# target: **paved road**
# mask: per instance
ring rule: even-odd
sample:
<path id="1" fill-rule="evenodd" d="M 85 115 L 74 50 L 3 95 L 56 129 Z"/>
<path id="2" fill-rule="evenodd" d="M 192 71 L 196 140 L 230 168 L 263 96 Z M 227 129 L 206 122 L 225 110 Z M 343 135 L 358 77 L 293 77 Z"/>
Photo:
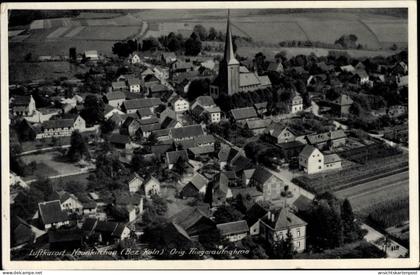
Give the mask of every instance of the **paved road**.
<path id="1" fill-rule="evenodd" d="M 364 238 L 367 241 L 379 248 L 379 249 L 384 250 L 384 247 L 383 242 L 379 241 L 384 238 L 384 235 L 371 227 L 365 224 L 362 224 L 361 227 L 362 229 L 366 229 L 368 232 Z M 389 240 L 389 243 L 387 249 L 386 248 L 387 253 L 387 257 L 392 258 L 396 258 L 403 257 L 407 254 L 408 250 L 404 247 L 392 240 Z M 392 247 L 396 247 L 399 249 L 396 249 L 392 250 Z"/>

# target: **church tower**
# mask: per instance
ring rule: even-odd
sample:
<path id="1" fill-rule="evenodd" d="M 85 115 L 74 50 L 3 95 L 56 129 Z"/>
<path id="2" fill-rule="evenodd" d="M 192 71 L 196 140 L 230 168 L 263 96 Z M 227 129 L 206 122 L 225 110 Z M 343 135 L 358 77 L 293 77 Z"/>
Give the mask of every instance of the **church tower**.
<path id="1" fill-rule="evenodd" d="M 225 47 L 223 60 L 220 62 L 219 71 L 218 81 L 219 95 L 223 94 L 231 96 L 232 95 L 239 92 L 239 61 L 235 57 L 233 46 L 233 41 L 230 26 L 230 12 L 228 11 L 227 29 L 226 32 Z"/>

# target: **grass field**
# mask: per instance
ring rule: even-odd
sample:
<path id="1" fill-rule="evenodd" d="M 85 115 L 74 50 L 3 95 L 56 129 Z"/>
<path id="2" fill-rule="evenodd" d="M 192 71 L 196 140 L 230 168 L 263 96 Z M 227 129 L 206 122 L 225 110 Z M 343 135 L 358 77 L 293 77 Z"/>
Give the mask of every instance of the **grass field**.
<path id="1" fill-rule="evenodd" d="M 346 189 L 341 190 L 335 193 L 336 196 L 343 199 L 348 198 L 352 205 L 354 211 L 363 215 L 369 214 L 369 208 L 376 204 L 383 203 L 392 199 L 408 197 L 409 184 L 408 172 L 404 172 L 398 174 L 372 181 Z"/>

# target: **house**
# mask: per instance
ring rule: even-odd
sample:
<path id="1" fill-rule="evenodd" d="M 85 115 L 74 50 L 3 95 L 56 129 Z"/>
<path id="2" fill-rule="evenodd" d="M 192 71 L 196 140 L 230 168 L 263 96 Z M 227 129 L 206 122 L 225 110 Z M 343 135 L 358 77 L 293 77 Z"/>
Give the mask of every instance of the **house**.
<path id="1" fill-rule="evenodd" d="M 360 85 L 366 84 L 369 83 L 369 76 L 366 71 L 367 70 L 361 69 L 357 69 L 359 70 L 356 70 L 354 75 L 356 80 L 357 80 Z"/>
<path id="2" fill-rule="evenodd" d="M 222 173 L 218 174 L 213 182 L 213 188 L 210 189 L 212 190 L 206 190 L 213 193 L 213 197 L 212 195 L 214 205 L 218 205 L 225 204 L 227 200 L 233 198 L 232 190 L 229 186 L 229 179 L 226 174 Z"/>
<path id="3" fill-rule="evenodd" d="M 341 116 L 348 116 L 350 113 L 350 107 L 352 106 L 353 102 L 353 101 L 350 96 L 345 94 L 341 94 L 339 97 L 332 102 L 333 107 L 333 111 Z"/>
<path id="4" fill-rule="evenodd" d="M 198 173 L 193 176 L 193 177 L 182 189 L 180 193 L 181 197 L 195 197 L 199 195 L 204 195 L 206 192 L 207 185 L 209 181 L 208 180 L 207 178 L 202 175 Z"/>
<path id="5" fill-rule="evenodd" d="M 199 105 L 205 109 L 206 108 L 211 107 L 215 107 L 216 105 L 213 98 L 210 96 L 200 96 L 196 98 L 190 108 L 192 109 Z"/>
<path id="6" fill-rule="evenodd" d="M 340 66 L 340 70 L 343 72 L 352 73 L 353 75 L 356 71 L 356 69 L 351 65 L 346 65 L 344 66 Z"/>
<path id="7" fill-rule="evenodd" d="M 214 223 L 203 211 L 196 207 L 188 207 L 183 209 L 170 218 L 172 222 L 178 225 L 185 230 L 192 239 L 198 240 L 198 236 L 204 233 L 210 232 L 216 229 L 216 227 Z"/>
<path id="8" fill-rule="evenodd" d="M 173 52 L 163 52 L 161 55 L 161 61 L 165 64 L 170 64 L 176 61 L 177 59 L 177 57 L 175 53 Z"/>
<path id="9" fill-rule="evenodd" d="M 109 142 L 117 148 L 123 149 L 127 149 L 130 142 L 129 136 L 125 135 L 122 135 L 117 133 L 112 133 L 108 139 Z"/>
<path id="10" fill-rule="evenodd" d="M 124 113 L 115 107 L 113 107 L 107 104 L 106 106 L 105 104 L 104 115 L 105 120 L 107 120 L 111 118 L 114 114 L 121 115 L 125 115 Z M 118 125 L 118 123 L 115 124 Z"/>
<path id="11" fill-rule="evenodd" d="M 142 119 L 137 121 L 140 123 L 140 128 L 139 130 L 142 136 L 142 137 L 146 138 L 149 137 L 152 132 L 161 128 L 161 125 L 159 124 L 159 120 L 156 116 L 152 116 L 152 117 L 148 119 Z"/>
<path id="12" fill-rule="evenodd" d="M 113 92 L 120 91 L 128 90 L 126 89 L 128 88 L 125 81 L 118 81 L 116 82 L 112 82 L 111 84 L 111 88 Z"/>
<path id="13" fill-rule="evenodd" d="M 97 222 L 94 227 L 93 231 L 97 234 L 99 235 L 99 241 L 105 243 L 111 243 L 115 241 L 116 240 L 120 241 L 126 239 L 130 237 L 131 231 L 125 224 L 116 222 L 106 221 L 97 221 Z"/>
<path id="14" fill-rule="evenodd" d="M 303 101 L 302 97 L 298 94 L 296 94 L 292 99 L 290 105 L 290 109 L 292 114 L 302 111 L 303 111 Z"/>
<path id="15" fill-rule="evenodd" d="M 183 60 L 177 59 L 176 61 L 171 63 L 169 67 L 172 74 L 186 72 L 193 71 L 194 67 L 193 63 L 192 62 L 188 62 Z"/>
<path id="16" fill-rule="evenodd" d="M 281 195 L 281 190 L 285 183 L 279 178 L 273 174 L 266 168 L 260 165 L 258 165 L 255 170 L 249 181 L 249 186 L 256 186 L 258 191 L 259 190 L 263 192 L 263 199 L 266 201 L 271 201 L 280 199 Z"/>
<path id="17" fill-rule="evenodd" d="M 221 109 L 217 106 L 213 107 L 209 107 L 205 108 L 205 112 L 204 112 L 208 122 L 211 123 L 219 123 L 221 119 Z"/>
<path id="18" fill-rule="evenodd" d="M 324 132 L 326 133 L 313 134 L 307 135 L 305 139 L 308 144 L 313 145 L 319 148 L 322 148 L 326 146 L 331 147 L 339 147 L 345 145 L 346 143 L 347 136 L 344 130 L 333 130 L 335 131 Z"/>
<path id="19" fill-rule="evenodd" d="M 132 64 L 137 64 L 141 63 L 140 54 L 137 52 L 133 52 L 133 53 L 129 55 L 129 62 Z"/>
<path id="20" fill-rule="evenodd" d="M 36 110 L 36 106 L 35 101 L 31 95 L 28 96 L 13 96 L 10 101 L 11 101 L 11 109 L 12 115 L 17 116 L 32 116 Z"/>
<path id="21" fill-rule="evenodd" d="M 260 220 L 268 213 L 270 205 L 268 203 L 264 202 L 255 202 L 251 207 L 247 209 L 244 219 L 245 219 L 249 228 L 249 231 L 251 236 L 255 236 L 260 234 Z"/>
<path id="22" fill-rule="evenodd" d="M 56 228 L 69 224 L 69 218 L 66 212 L 62 208 L 60 200 L 52 200 L 54 201 L 50 201 L 42 202 L 38 203 L 38 209 L 40 220 L 42 223 L 45 229 Z"/>
<path id="23" fill-rule="evenodd" d="M 131 137 L 135 136 L 140 128 L 141 124 L 140 124 L 139 120 L 136 119 L 132 117 L 127 117 L 123 123 L 120 128 L 120 134 L 123 135 Z"/>
<path id="24" fill-rule="evenodd" d="M 181 127 L 177 128 L 174 128 L 170 130 L 170 136 L 174 141 L 178 141 L 192 139 L 197 136 L 201 136 L 205 134 L 201 125 L 190 125 L 188 126 Z"/>
<path id="25" fill-rule="evenodd" d="M 148 108 L 153 112 L 155 108 L 162 104 L 161 100 L 159 98 L 155 98 L 151 97 L 153 98 L 144 98 L 127 100 L 123 103 L 121 108 L 126 114 L 136 113 L 137 110 L 144 108 Z"/>
<path id="26" fill-rule="evenodd" d="M 149 96 L 153 97 L 162 98 L 169 90 L 166 86 L 159 83 L 158 84 L 154 84 L 149 86 L 148 88 Z"/>
<path id="27" fill-rule="evenodd" d="M 246 169 L 242 171 L 242 175 L 241 177 L 242 181 L 244 187 L 248 186 L 252 176 L 254 174 L 255 168 L 250 168 L 252 169 Z"/>
<path id="28" fill-rule="evenodd" d="M 246 121 L 244 127 L 249 130 L 254 134 L 252 135 L 258 135 L 262 134 L 271 123 L 273 121 L 269 118 L 265 118 L 267 119 L 258 119 L 250 120 Z"/>
<path id="29" fill-rule="evenodd" d="M 172 107 L 176 113 L 182 113 L 188 110 L 189 108 L 189 102 L 183 98 L 179 96 L 175 96 L 170 102 L 172 106 Z"/>
<path id="30" fill-rule="evenodd" d="M 406 76 L 397 77 L 396 80 L 398 87 L 399 88 L 408 87 L 408 75 L 404 75 Z"/>
<path id="31" fill-rule="evenodd" d="M 45 138 L 56 137 L 71 136 L 72 132 L 75 130 L 82 132 L 86 130 L 86 121 L 80 116 L 78 116 L 74 119 L 59 119 L 46 121 L 41 124 L 40 132 L 36 134 L 36 139 L 41 139 Z"/>
<path id="32" fill-rule="evenodd" d="M 305 144 L 300 141 L 296 140 L 294 141 L 287 142 L 281 143 L 279 143 L 278 146 L 283 154 L 286 161 L 288 161 L 290 165 L 290 160 L 291 161 L 296 159 L 297 161 L 299 156 L 299 155 L 302 150 L 305 146 Z"/>
<path id="33" fill-rule="evenodd" d="M 273 123 L 267 127 L 265 131 L 270 137 L 273 143 L 285 143 L 294 141 L 297 136 L 297 134 L 291 128 L 280 123 Z"/>
<path id="34" fill-rule="evenodd" d="M 179 151 L 174 151 L 166 152 L 166 164 L 167 164 L 169 169 L 172 169 L 176 163 L 177 164 L 179 161 L 186 162 L 189 160 L 188 155 L 186 150 L 177 150 Z"/>
<path id="35" fill-rule="evenodd" d="M 193 244 L 194 240 L 193 239 L 181 226 L 174 222 L 170 222 L 163 228 L 161 238 L 161 242 L 165 244 L 165 247 L 189 247 Z"/>
<path id="36" fill-rule="evenodd" d="M 322 172 L 324 167 L 324 155 L 315 147 L 311 145 L 306 145 L 302 151 L 299 155 L 299 167 L 304 169 L 305 172 L 309 174 L 313 174 L 315 173 Z"/>
<path id="37" fill-rule="evenodd" d="M 248 225 L 246 221 L 244 220 L 239 220 L 241 221 L 227 222 L 229 223 L 217 224 L 216 226 L 219 231 L 221 238 L 228 240 L 230 242 L 236 242 L 241 240 L 247 236 L 249 231 Z"/>
<path id="38" fill-rule="evenodd" d="M 140 79 L 139 79 L 135 77 L 129 77 L 127 80 L 127 85 L 129 89 L 130 92 L 135 93 L 140 93 L 141 89 L 141 84 Z"/>
<path id="39" fill-rule="evenodd" d="M 48 232 L 48 239 L 49 249 L 53 251 L 61 251 L 65 250 L 70 251 L 74 249 L 77 249 L 82 247 L 82 233 L 80 230 L 76 229 L 71 229 L 69 230 L 53 230 Z"/>
<path id="40" fill-rule="evenodd" d="M 134 173 L 134 174 L 128 182 L 128 185 L 130 193 L 135 193 L 139 191 L 141 186 L 143 185 L 144 181 L 145 180 L 136 173 Z"/>
<path id="41" fill-rule="evenodd" d="M 104 99 L 105 103 L 106 103 L 114 107 L 119 109 L 125 100 L 125 95 L 123 92 L 119 91 L 115 92 L 110 92 L 105 94 Z"/>
<path id="42" fill-rule="evenodd" d="M 324 155 L 324 171 L 332 169 L 340 169 L 342 160 L 341 159 L 337 154 L 328 154 Z"/>
<path id="43" fill-rule="evenodd" d="M 233 121 L 239 124 L 243 124 L 248 120 L 256 119 L 259 117 L 258 116 L 254 108 L 252 107 L 246 107 L 242 108 L 232 109 L 230 112 Z"/>
<path id="44" fill-rule="evenodd" d="M 161 124 L 161 128 L 163 129 L 167 129 L 176 128 L 182 127 L 182 124 L 178 121 L 177 120 L 172 118 L 173 117 L 166 117 Z M 168 133 L 169 135 L 169 132 Z"/>
<path id="45" fill-rule="evenodd" d="M 136 207 L 131 204 L 127 204 L 125 205 L 113 205 L 113 206 L 109 208 L 109 213 L 112 217 L 114 221 L 123 222 L 132 222 L 136 220 L 137 218 Z"/>
<path id="46" fill-rule="evenodd" d="M 84 56 L 85 58 L 90 60 L 93 61 L 97 61 L 99 59 L 98 52 L 95 50 L 89 50 L 84 52 Z"/>
<path id="47" fill-rule="evenodd" d="M 154 195 L 160 195 L 160 183 L 155 177 L 151 176 L 144 182 L 144 183 L 142 186 L 144 193 L 147 199 L 149 199 Z"/>
<path id="48" fill-rule="evenodd" d="M 273 245 L 287 237 L 289 231 L 292 237 L 293 247 L 296 252 L 303 252 L 306 248 L 306 229 L 307 223 L 292 213 L 286 208 L 280 208 L 282 209 L 269 210 L 267 214 L 260 220 L 260 235 L 269 243 Z"/>
<path id="49" fill-rule="evenodd" d="M 273 72 L 282 73 L 284 72 L 284 68 L 282 63 L 280 62 L 271 62 L 268 64 L 267 71 L 268 72 Z"/>
<path id="50" fill-rule="evenodd" d="M 74 195 L 65 191 L 54 191 L 50 198 L 50 200 L 59 200 L 61 204 L 62 209 L 65 210 L 73 212 L 82 213 L 83 207 L 83 205 L 78 198 Z"/>
<path id="51" fill-rule="evenodd" d="M 334 65 L 327 64 L 323 61 L 321 62 L 320 62 L 316 64 L 319 69 L 324 72 L 332 72 L 334 69 Z"/>

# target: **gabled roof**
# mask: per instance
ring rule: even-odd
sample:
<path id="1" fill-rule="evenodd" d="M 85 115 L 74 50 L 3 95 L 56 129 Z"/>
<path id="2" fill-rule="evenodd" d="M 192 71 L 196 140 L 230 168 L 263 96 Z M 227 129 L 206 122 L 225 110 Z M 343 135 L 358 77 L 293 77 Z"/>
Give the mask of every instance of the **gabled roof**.
<path id="1" fill-rule="evenodd" d="M 276 231 L 281 230 L 293 228 L 299 226 L 305 226 L 307 223 L 292 213 L 286 208 L 282 208 L 278 210 L 270 210 L 263 219 L 264 223 L 268 224 L 271 227 Z M 274 215 L 274 221 L 267 216 L 271 215 L 269 214 Z"/>
<path id="2" fill-rule="evenodd" d="M 197 97 L 194 103 L 196 102 L 200 105 L 204 107 L 207 106 L 211 106 L 215 105 L 215 103 L 212 97 L 210 96 L 201 96 Z"/>
<path id="3" fill-rule="evenodd" d="M 141 99 L 136 99 L 128 100 L 123 103 L 126 109 L 137 109 L 154 107 L 159 105 L 162 103 L 160 99 L 161 98 L 139 98 Z"/>
<path id="4" fill-rule="evenodd" d="M 125 82 L 121 81 L 117 81 L 119 82 L 112 82 L 112 89 L 116 90 L 121 89 L 123 89 L 127 87 Z"/>
<path id="5" fill-rule="evenodd" d="M 155 93 L 160 92 L 167 91 L 168 89 L 165 85 L 159 84 L 155 84 L 151 86 L 150 85 L 149 89 L 151 93 Z"/>
<path id="6" fill-rule="evenodd" d="M 42 127 L 45 129 L 51 129 L 66 128 L 70 128 L 72 127 L 74 123 L 74 119 L 57 119 L 53 120 L 49 120 L 45 121 L 42 123 Z"/>
<path id="7" fill-rule="evenodd" d="M 293 203 L 294 206 L 300 211 L 305 211 L 310 209 L 312 205 L 312 200 L 308 199 L 306 196 L 300 195 L 299 196 Z"/>
<path id="8" fill-rule="evenodd" d="M 207 145 L 205 146 L 201 146 L 189 147 L 188 150 L 189 151 L 194 155 L 197 156 L 197 155 L 208 154 L 214 152 L 214 145 Z"/>
<path id="9" fill-rule="evenodd" d="M 336 162 L 340 162 L 341 160 L 341 158 L 336 154 L 330 154 L 328 155 L 324 155 L 324 164 L 334 163 Z"/>
<path id="10" fill-rule="evenodd" d="M 180 226 L 185 230 L 188 232 L 190 228 L 191 228 L 197 224 L 203 218 L 209 220 L 207 221 L 211 221 L 199 208 L 195 207 L 187 207 L 180 211 L 170 218 L 172 221 Z"/>
<path id="11" fill-rule="evenodd" d="M 256 202 L 247 210 L 245 215 L 245 219 L 247 222 L 248 226 L 252 226 L 253 225 L 260 219 L 264 217 L 267 213 L 269 209 L 269 205 L 268 204 L 262 205 L 260 203 Z"/>
<path id="12" fill-rule="evenodd" d="M 168 116 L 169 117 L 167 117 L 163 120 L 161 124 L 161 128 L 166 129 L 166 128 L 171 129 L 169 128 L 174 128 L 178 121 Z"/>
<path id="13" fill-rule="evenodd" d="M 206 135 L 202 135 L 196 136 L 193 138 L 196 144 L 197 145 L 210 144 L 215 142 L 215 139 L 213 135 L 209 135 L 205 134 Z"/>
<path id="14" fill-rule="evenodd" d="M 264 76 L 258 76 L 258 77 L 260 84 L 260 85 L 265 86 L 271 86 L 272 83 L 271 82 L 268 76 L 266 75 L 262 75 Z"/>
<path id="15" fill-rule="evenodd" d="M 341 66 L 340 68 L 342 71 L 354 73 L 355 72 L 355 68 L 351 65 L 347 65 L 345 66 Z"/>
<path id="16" fill-rule="evenodd" d="M 317 149 L 314 146 L 310 145 L 306 145 L 303 149 L 299 155 L 307 159 L 308 158 L 309 158 L 313 151 Z"/>
<path id="17" fill-rule="evenodd" d="M 245 73 L 240 73 L 239 78 L 240 76 L 239 83 L 240 87 L 245 87 L 249 86 L 260 85 L 261 84 L 259 79 L 257 75 L 253 72 L 243 72 Z"/>
<path id="18" fill-rule="evenodd" d="M 206 178 L 202 175 L 198 173 L 193 176 L 193 177 L 190 181 L 190 182 L 197 190 L 201 190 L 204 186 L 207 186 L 208 182 L 207 178 Z"/>
<path id="19" fill-rule="evenodd" d="M 166 157 L 169 165 L 170 164 L 175 164 L 180 158 L 185 161 L 188 161 L 188 155 L 186 150 L 180 150 L 176 151 L 166 152 Z"/>
<path id="20" fill-rule="evenodd" d="M 151 108 L 141 108 L 137 110 L 137 113 L 140 118 L 147 116 L 149 116 L 153 115 L 153 112 L 149 109 Z"/>
<path id="21" fill-rule="evenodd" d="M 42 202 L 38 204 L 39 212 L 39 213 L 44 224 L 49 224 L 67 221 L 69 220 L 68 216 L 66 212 L 62 210 L 61 205 L 59 200 L 56 200 L 52 201 Z"/>
<path id="22" fill-rule="evenodd" d="M 251 130 L 265 128 L 271 124 L 272 120 L 269 118 L 265 119 L 262 119 L 250 120 L 246 122 L 246 126 Z"/>
<path id="23" fill-rule="evenodd" d="M 333 101 L 333 103 L 337 104 L 341 106 L 350 105 L 354 102 L 353 101 L 350 96 L 345 94 L 341 94 L 338 98 Z"/>
<path id="24" fill-rule="evenodd" d="M 113 100 L 125 99 L 125 94 L 123 92 L 117 91 L 115 92 L 110 92 L 105 94 L 105 96 L 108 101 Z"/>
<path id="25" fill-rule="evenodd" d="M 141 84 L 140 79 L 133 77 L 131 77 L 127 79 L 127 82 L 128 86 L 140 85 Z"/>
<path id="26" fill-rule="evenodd" d="M 261 165 L 258 165 L 254 172 L 254 173 L 251 178 L 251 179 L 255 181 L 259 184 L 263 184 L 267 181 L 272 177 L 274 177 L 274 176 L 271 172 Z M 279 181 L 281 181 L 280 178 Z"/>
<path id="27" fill-rule="evenodd" d="M 365 78 L 369 76 L 368 75 L 367 72 L 363 69 L 358 69 L 360 70 L 356 70 L 355 73 L 356 74 L 361 78 Z"/>
<path id="28" fill-rule="evenodd" d="M 113 133 L 115 134 L 111 134 L 111 136 L 109 138 L 109 142 L 112 143 L 120 144 L 124 144 L 124 145 L 130 142 L 129 137 L 125 135 L 117 134 L 119 133 Z"/>
<path id="29" fill-rule="evenodd" d="M 181 139 L 191 137 L 204 135 L 204 132 L 201 125 L 191 125 L 187 126 L 176 128 L 171 129 L 171 134 L 172 138 L 177 139 Z"/>
<path id="30" fill-rule="evenodd" d="M 239 220 L 241 221 L 227 222 L 229 223 L 217 224 L 216 226 L 220 232 L 221 236 L 226 236 L 234 234 L 239 234 L 244 233 L 249 231 L 249 228 L 247 222 L 244 220 Z"/>
<path id="31" fill-rule="evenodd" d="M 252 118 L 256 118 L 257 116 L 257 114 L 254 108 L 252 107 L 246 107 L 242 108 L 232 109 L 231 112 L 232 115 L 235 120 L 239 120 Z"/>

